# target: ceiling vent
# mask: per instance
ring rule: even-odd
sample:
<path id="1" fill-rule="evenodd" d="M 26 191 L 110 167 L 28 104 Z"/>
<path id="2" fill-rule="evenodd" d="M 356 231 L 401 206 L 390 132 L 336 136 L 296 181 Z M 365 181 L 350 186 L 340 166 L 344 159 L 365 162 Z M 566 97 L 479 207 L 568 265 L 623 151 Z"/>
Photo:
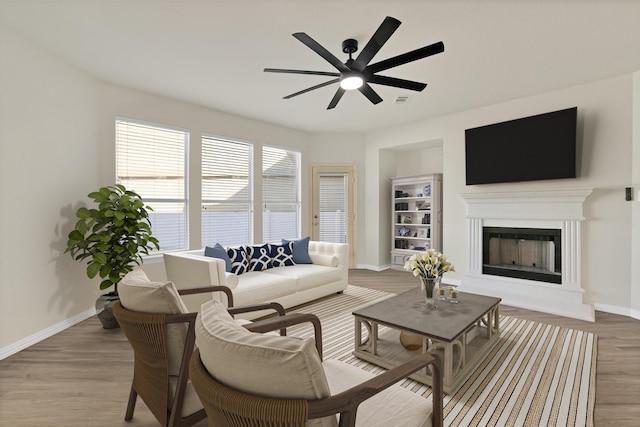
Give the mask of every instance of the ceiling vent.
<path id="1" fill-rule="evenodd" d="M 409 102 L 410 98 L 409 96 L 398 96 L 395 100 L 395 104 L 405 104 Z"/>

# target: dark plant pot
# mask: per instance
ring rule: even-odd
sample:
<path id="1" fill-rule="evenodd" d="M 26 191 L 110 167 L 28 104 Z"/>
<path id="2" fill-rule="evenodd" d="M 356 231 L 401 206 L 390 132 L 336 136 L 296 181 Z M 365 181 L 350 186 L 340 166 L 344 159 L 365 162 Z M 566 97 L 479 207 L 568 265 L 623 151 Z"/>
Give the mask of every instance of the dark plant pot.
<path id="1" fill-rule="evenodd" d="M 101 322 L 104 329 L 114 329 L 120 327 L 114 315 L 113 316 L 112 308 L 119 299 L 118 295 L 114 292 L 110 292 L 102 295 L 97 299 L 95 304 L 97 316 Z"/>

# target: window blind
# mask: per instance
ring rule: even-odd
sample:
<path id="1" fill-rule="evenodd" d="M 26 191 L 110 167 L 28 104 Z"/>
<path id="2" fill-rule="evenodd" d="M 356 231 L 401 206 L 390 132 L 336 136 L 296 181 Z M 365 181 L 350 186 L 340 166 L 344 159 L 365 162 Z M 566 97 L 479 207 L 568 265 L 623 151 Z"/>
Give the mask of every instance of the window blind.
<path id="1" fill-rule="evenodd" d="M 348 211 L 348 183 L 346 174 L 338 173 L 340 174 L 323 174 L 319 176 L 319 212 L 320 218 L 319 237 L 320 241 L 339 243 L 348 243 L 347 227 Z"/>
<path id="2" fill-rule="evenodd" d="M 294 239 L 299 237 L 300 209 L 300 153 L 275 147 L 264 146 L 262 152 L 263 222 L 263 242 L 277 241 L 281 239 Z"/>
<path id="3" fill-rule="evenodd" d="M 203 245 L 213 246 L 216 242 L 225 245 L 234 245 L 252 242 L 252 145 L 248 143 L 217 138 L 205 135 L 202 139 L 202 239 Z"/>
<path id="4" fill-rule="evenodd" d="M 187 249 L 187 205 L 185 172 L 186 166 L 186 151 L 189 135 L 188 131 L 122 118 L 116 118 L 116 182 L 140 194 L 144 202 L 151 207 L 150 218 L 153 235 L 159 240 L 161 252 Z"/>

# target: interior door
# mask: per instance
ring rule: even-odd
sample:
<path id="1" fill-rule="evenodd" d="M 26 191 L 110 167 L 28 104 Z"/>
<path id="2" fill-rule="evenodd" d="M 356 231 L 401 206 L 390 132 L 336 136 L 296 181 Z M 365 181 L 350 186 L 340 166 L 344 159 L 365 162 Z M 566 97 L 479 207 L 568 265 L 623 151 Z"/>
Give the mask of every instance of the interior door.
<path id="1" fill-rule="evenodd" d="M 349 265 L 352 268 L 355 264 L 355 234 L 356 230 L 355 223 L 356 214 L 355 209 L 355 186 L 356 174 L 355 165 L 317 165 L 312 167 L 312 232 L 312 240 L 340 243 L 346 243 L 350 244 Z"/>

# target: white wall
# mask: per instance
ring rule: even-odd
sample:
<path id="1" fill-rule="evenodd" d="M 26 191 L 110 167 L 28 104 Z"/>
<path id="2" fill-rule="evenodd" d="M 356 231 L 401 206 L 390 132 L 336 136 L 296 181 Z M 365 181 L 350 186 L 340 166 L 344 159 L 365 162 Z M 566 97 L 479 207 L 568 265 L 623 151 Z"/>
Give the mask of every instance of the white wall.
<path id="1" fill-rule="evenodd" d="M 407 150 L 402 150 L 396 151 L 396 155 L 395 176 L 411 176 L 438 173 L 442 173 L 443 169 L 443 157 L 444 151 L 442 145 L 442 141 L 439 141 L 439 146 L 428 148 L 419 148 Z"/>
<path id="2" fill-rule="evenodd" d="M 97 284 L 89 283 L 82 267 L 67 255 L 62 255 L 66 246 L 66 236 L 75 220 L 74 214 L 84 196 L 99 184 L 100 159 L 97 111 L 99 88 L 94 80 L 37 48 L 0 26 L 0 56 L 3 60 L 0 69 L 0 245 L 0 349 L 43 330 L 60 325 L 90 309 L 99 293 Z"/>
<path id="3" fill-rule="evenodd" d="M 628 75 L 469 111 L 367 134 L 367 167 L 373 176 L 373 169 L 387 169 L 379 160 L 379 153 L 406 144 L 441 138 L 443 142 L 444 201 L 443 250 L 456 266 L 456 272 L 450 277 L 463 280 L 467 270 L 467 243 L 466 206 L 460 194 L 466 192 L 545 188 L 569 188 L 594 187 L 594 192 L 587 200 L 585 207 L 586 220 L 583 227 L 583 280 L 586 289 L 585 302 L 615 308 L 628 308 L 631 285 L 630 269 L 631 261 L 631 204 L 624 201 L 624 187 L 630 186 L 632 167 L 632 77 Z M 579 106 L 579 178 L 571 180 L 548 181 L 516 184 L 498 184 L 466 187 L 465 182 L 464 157 L 464 129 L 564 108 Z M 382 235 L 369 234 L 367 245 L 376 248 L 370 258 L 388 259 L 388 246 L 378 245 L 389 232 L 387 217 L 380 217 L 380 223 L 368 225 L 368 231 L 379 229 Z M 380 197 L 379 188 L 373 185 L 367 187 L 367 196 L 373 204 L 388 205 L 386 196 Z"/>
<path id="4" fill-rule="evenodd" d="M 633 125 L 633 145 L 632 162 L 634 166 L 630 185 L 632 188 L 632 208 L 632 227 L 631 234 L 632 238 L 631 259 L 631 289 L 630 306 L 634 317 L 640 320 L 640 212 L 640 71 L 633 74 L 633 105 L 632 109 Z"/>
<path id="5" fill-rule="evenodd" d="M 303 187 L 303 194 L 312 195 L 311 176 L 311 166 L 317 164 L 352 164 L 356 166 L 356 199 L 357 230 L 355 230 L 356 243 L 355 254 L 356 258 L 355 262 L 357 266 L 365 251 L 365 240 L 359 237 L 364 227 L 364 223 L 367 213 L 364 200 L 366 176 L 365 159 L 365 143 L 363 135 L 345 134 L 315 134 L 310 136 L 307 159 L 309 160 L 307 172 L 308 185 Z M 309 235 L 311 231 L 311 216 L 310 207 L 308 204 L 303 212 L 302 221 L 304 226 L 302 236 Z"/>
<path id="6" fill-rule="evenodd" d="M 189 129 L 191 137 L 190 177 L 191 183 L 191 214 L 190 244 L 192 248 L 201 247 L 199 223 L 200 137 L 203 132 L 252 141 L 257 153 L 264 144 L 300 149 L 303 161 L 302 188 L 308 187 L 309 138 L 308 134 L 100 82 L 33 45 L 0 25 L 0 58 L 11 58 L 0 69 L 0 233 L 0 359 L 91 315 L 96 298 L 100 293 L 97 280 L 90 281 L 85 274 L 85 267 L 64 253 L 67 235 L 75 222 L 75 210 L 88 202 L 86 195 L 100 186 L 112 184 L 115 178 L 115 116 L 122 116 Z M 150 260 L 143 265 L 152 280 L 165 279 L 163 263 Z M 303 193 L 303 218 L 308 218 L 308 193 Z M 261 198 L 259 184 L 256 198 Z"/>

